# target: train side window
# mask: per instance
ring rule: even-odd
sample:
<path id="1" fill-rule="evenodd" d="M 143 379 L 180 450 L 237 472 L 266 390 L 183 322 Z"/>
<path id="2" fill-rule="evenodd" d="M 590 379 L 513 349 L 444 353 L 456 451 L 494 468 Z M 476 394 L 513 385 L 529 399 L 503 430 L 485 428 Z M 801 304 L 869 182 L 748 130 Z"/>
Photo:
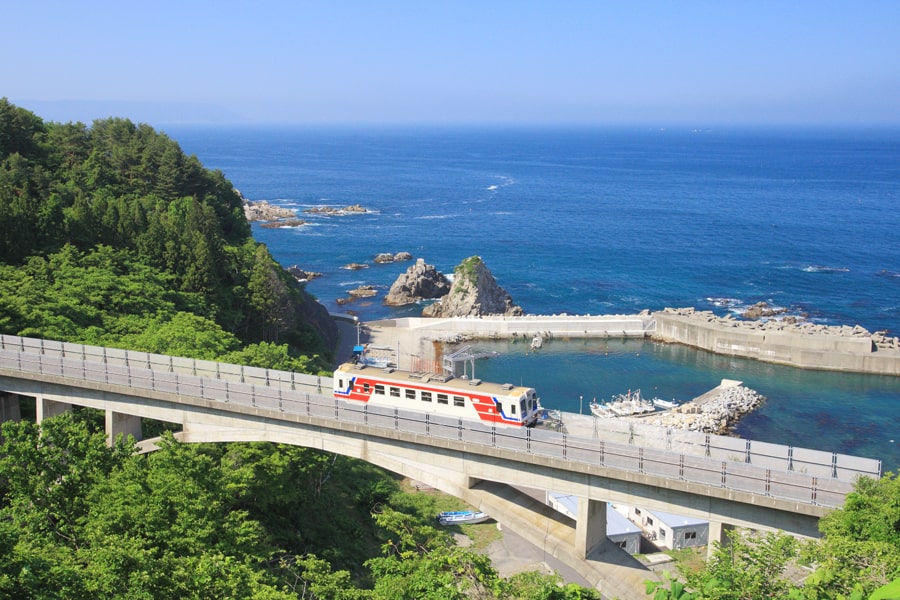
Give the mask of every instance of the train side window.
<path id="1" fill-rule="evenodd" d="M 338 379 L 338 389 L 342 389 L 344 387 L 343 384 L 343 379 Z"/>
<path id="2" fill-rule="evenodd" d="M 454 406 L 459 407 L 464 407 L 465 405 L 465 401 L 464 397 L 460 396 L 454 396 L 453 399 Z"/>
<path id="3" fill-rule="evenodd" d="M 405 388 L 405 395 L 406 399 L 411 400 L 415 400 L 416 398 L 416 390 L 407 388 L 406 390 Z"/>
<path id="4" fill-rule="evenodd" d="M 364 383 L 363 385 L 363 389 L 365 393 L 368 393 L 370 391 L 370 387 L 369 383 Z"/>
<path id="5" fill-rule="evenodd" d="M 374 394 L 383 395 L 384 395 L 385 391 L 385 389 L 383 384 L 375 384 L 374 389 Z"/>
<path id="6" fill-rule="evenodd" d="M 400 393 L 400 388 L 398 387 L 391 386 L 390 389 L 390 396 L 393 397 L 399 398 L 401 394 Z"/>
<path id="7" fill-rule="evenodd" d="M 437 403 L 442 404 L 449 404 L 449 399 L 447 394 L 443 394 L 439 393 L 437 395 Z"/>
<path id="8" fill-rule="evenodd" d="M 513 402 L 510 406 L 512 416 L 516 414 L 516 404 L 514 403 Z"/>
<path id="9" fill-rule="evenodd" d="M 421 400 L 425 402 L 431 402 L 432 400 L 432 392 L 422 391 L 421 394 Z"/>

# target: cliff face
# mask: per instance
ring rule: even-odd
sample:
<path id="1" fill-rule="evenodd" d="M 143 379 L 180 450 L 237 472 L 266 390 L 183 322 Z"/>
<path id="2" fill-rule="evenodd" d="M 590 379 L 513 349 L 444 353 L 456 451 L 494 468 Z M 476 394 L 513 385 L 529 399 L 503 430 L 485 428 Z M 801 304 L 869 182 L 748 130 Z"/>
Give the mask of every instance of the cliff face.
<path id="1" fill-rule="evenodd" d="M 512 316 L 520 316 L 524 314 L 523 309 L 514 303 L 510 295 L 498 284 L 479 256 L 474 256 L 467 259 L 455 268 L 453 285 L 449 293 L 438 302 L 426 308 L 423 312 L 423 316 L 434 317 L 455 317 L 497 315 Z"/>
<path id="2" fill-rule="evenodd" d="M 390 306 L 400 306 L 414 303 L 421 300 L 440 298 L 450 292 L 450 282 L 443 274 L 436 270 L 434 266 L 425 264 L 424 259 L 419 258 L 414 265 L 410 266 L 405 273 L 401 274 L 391 287 L 384 300 L 384 304 Z"/>
<path id="3" fill-rule="evenodd" d="M 339 341 L 338 330 L 335 320 L 331 316 L 326 307 L 304 291 L 299 296 L 300 300 L 294 304 L 294 311 L 299 321 L 307 326 L 321 341 L 324 348 L 328 350 L 336 349 Z"/>

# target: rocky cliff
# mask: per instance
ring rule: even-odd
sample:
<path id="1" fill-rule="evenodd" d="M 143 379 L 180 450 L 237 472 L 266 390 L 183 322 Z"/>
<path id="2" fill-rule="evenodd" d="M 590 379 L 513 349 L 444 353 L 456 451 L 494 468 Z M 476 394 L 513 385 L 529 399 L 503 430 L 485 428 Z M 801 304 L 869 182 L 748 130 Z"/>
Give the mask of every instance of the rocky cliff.
<path id="1" fill-rule="evenodd" d="M 457 317 L 494 315 L 519 316 L 524 314 L 523 309 L 515 304 L 509 294 L 498 285 L 493 275 L 477 255 L 467 259 L 455 268 L 452 290 L 438 302 L 427 307 L 423 312 L 424 317 Z"/>
<path id="2" fill-rule="evenodd" d="M 424 259 L 419 258 L 414 265 L 410 266 L 405 273 L 401 274 L 391 287 L 384 300 L 384 305 L 395 306 L 400 306 L 414 303 L 421 300 L 437 299 L 450 292 L 450 282 L 443 274 L 436 270 L 434 266 L 425 264 Z"/>

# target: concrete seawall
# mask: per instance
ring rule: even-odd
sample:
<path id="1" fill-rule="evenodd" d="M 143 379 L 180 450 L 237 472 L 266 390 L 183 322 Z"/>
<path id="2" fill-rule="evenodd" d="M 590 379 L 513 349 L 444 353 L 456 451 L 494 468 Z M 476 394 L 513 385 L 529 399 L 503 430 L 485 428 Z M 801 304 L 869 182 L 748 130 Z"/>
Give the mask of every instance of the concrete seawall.
<path id="1" fill-rule="evenodd" d="M 400 368 L 406 368 L 402 355 L 429 356 L 432 342 L 463 342 L 468 340 L 519 339 L 527 341 L 538 336 L 545 340 L 555 338 L 650 338 L 660 342 L 677 343 L 720 354 L 809 369 L 852 372 L 900 376 L 900 341 L 856 327 L 831 327 L 809 324 L 788 324 L 773 322 L 742 321 L 685 308 L 655 312 L 645 311 L 635 315 L 561 315 L 512 317 L 402 318 L 365 323 L 367 341 L 399 350 Z"/>
<path id="2" fill-rule="evenodd" d="M 794 325 L 772 322 L 741 321 L 716 316 L 708 312 L 696 312 L 691 309 L 669 309 L 653 314 L 655 328 L 652 338 L 659 341 L 678 343 L 720 354 L 809 369 L 853 372 L 900 376 L 900 345 L 895 338 L 888 338 L 879 334 L 872 334 L 861 328 L 816 326 L 809 324 Z"/>
<path id="3" fill-rule="evenodd" d="M 577 316 L 565 315 L 509 317 L 496 316 L 441 318 L 424 318 L 414 317 L 372 322 L 367 324 L 371 327 L 408 329 L 435 339 L 454 336 L 470 339 L 508 339 L 516 337 L 530 339 L 535 336 L 569 338 L 638 337 L 647 337 L 655 327 L 654 320 L 649 311 L 636 315 Z"/>

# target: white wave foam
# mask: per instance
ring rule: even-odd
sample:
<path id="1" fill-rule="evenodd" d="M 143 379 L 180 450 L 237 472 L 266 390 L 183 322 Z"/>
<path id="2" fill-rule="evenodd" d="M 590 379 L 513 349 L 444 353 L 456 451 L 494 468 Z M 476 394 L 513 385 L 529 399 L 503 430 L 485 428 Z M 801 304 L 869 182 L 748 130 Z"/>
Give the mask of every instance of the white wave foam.
<path id="1" fill-rule="evenodd" d="M 851 271 L 846 267 L 833 267 L 818 265 L 811 265 L 801 269 L 806 272 L 817 273 L 842 273 Z"/>
<path id="2" fill-rule="evenodd" d="M 437 220 L 454 218 L 458 215 L 445 214 L 443 215 L 426 215 L 415 217 L 415 219 L 420 220 Z"/>
<path id="3" fill-rule="evenodd" d="M 704 300 L 718 307 L 726 307 L 731 308 L 743 305 L 743 301 L 739 299 L 735 298 L 721 297 L 706 297 Z"/>

